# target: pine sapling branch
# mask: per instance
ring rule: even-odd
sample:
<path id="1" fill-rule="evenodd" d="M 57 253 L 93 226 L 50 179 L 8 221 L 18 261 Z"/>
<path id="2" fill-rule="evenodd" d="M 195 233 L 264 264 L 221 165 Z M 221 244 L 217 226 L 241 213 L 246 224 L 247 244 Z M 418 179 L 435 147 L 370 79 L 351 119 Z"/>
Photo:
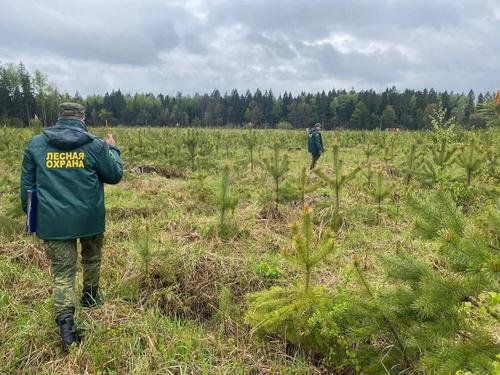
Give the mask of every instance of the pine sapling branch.
<path id="1" fill-rule="evenodd" d="M 280 183 L 283 179 L 289 169 L 289 160 L 286 154 L 281 157 L 281 148 L 278 142 L 274 142 L 273 147 L 271 154 L 267 157 L 263 159 L 262 164 L 273 180 L 274 192 L 275 208 L 278 209 L 279 201 L 280 187 Z"/>
<path id="2" fill-rule="evenodd" d="M 384 150 L 383 157 L 386 167 L 388 166 L 389 162 L 393 160 L 394 158 L 394 142 L 389 142 L 389 144 L 384 147 Z"/>
<path id="3" fill-rule="evenodd" d="M 383 200 L 392 192 L 392 188 L 389 187 L 384 184 L 383 179 L 382 173 L 380 170 L 377 174 L 375 186 L 374 190 L 369 191 L 369 194 L 373 197 L 376 202 L 378 207 L 378 212 L 380 216 L 381 213 L 381 205 Z"/>
<path id="4" fill-rule="evenodd" d="M 217 187 L 216 194 L 217 203 L 219 208 L 219 228 L 221 232 L 224 232 L 226 225 L 225 221 L 226 219 L 227 211 L 230 210 L 233 214 L 239 201 L 239 197 L 233 194 L 229 188 L 230 180 L 230 168 L 228 163 L 226 162 L 223 166 L 220 183 Z"/>
<path id="5" fill-rule="evenodd" d="M 150 240 L 150 229 L 149 224 L 146 223 L 144 232 L 140 232 L 136 234 L 135 244 L 140 256 L 144 266 L 144 273 L 146 281 L 149 284 L 151 282 L 150 277 L 150 264 L 152 257 L 151 247 Z"/>
<path id="6" fill-rule="evenodd" d="M 308 169 L 305 165 L 301 170 L 300 175 L 294 183 L 294 187 L 300 196 L 301 208 L 305 207 L 305 199 L 306 195 L 314 191 L 321 186 L 319 183 L 313 184 L 311 182 L 310 176 L 308 172 Z"/>
<path id="7" fill-rule="evenodd" d="M 416 156 L 416 143 L 412 143 L 411 147 L 410 145 L 410 150 L 407 157 L 405 169 L 404 167 L 404 183 L 408 186 L 415 172 L 415 171 L 418 167 L 418 162 Z"/>
<path id="8" fill-rule="evenodd" d="M 196 129 L 188 128 L 183 138 L 183 143 L 186 147 L 188 151 L 189 159 L 190 157 L 191 169 L 194 170 L 195 168 L 195 160 L 197 153 L 197 151 L 200 145 L 201 137 L 200 131 Z"/>
<path id="9" fill-rule="evenodd" d="M 370 188 L 372 185 L 373 178 L 374 172 L 373 172 L 371 163 L 369 163 L 365 166 L 363 174 L 365 177 L 365 184 L 364 184 L 366 188 Z"/>
<path id="10" fill-rule="evenodd" d="M 394 337 L 397 346 L 400 352 L 402 353 L 405 363 L 408 364 L 409 360 L 406 354 L 406 347 L 403 342 L 394 325 L 388 317 L 380 307 L 378 303 L 378 298 L 372 290 L 362 271 L 358 260 L 356 256 L 354 258 L 354 268 L 364 288 L 368 294 L 371 299 L 375 302 L 375 305 L 387 327 Z"/>
<path id="11" fill-rule="evenodd" d="M 252 172 L 254 168 L 254 151 L 258 143 L 257 137 L 257 133 L 250 123 L 248 129 L 246 133 L 242 135 L 243 140 L 246 147 L 248 149 L 251 168 Z"/>
<path id="12" fill-rule="evenodd" d="M 370 162 L 370 158 L 374 153 L 376 149 L 376 145 L 374 144 L 369 143 L 364 146 L 363 151 L 366 159 L 366 163 L 369 164 Z"/>
<path id="13" fill-rule="evenodd" d="M 314 234 L 312 219 L 313 209 L 307 206 L 301 210 L 301 220 L 292 225 L 292 250 L 284 254 L 286 258 L 292 263 L 303 268 L 304 278 L 304 292 L 308 293 L 311 283 L 311 277 L 314 267 L 323 260 L 326 256 L 334 251 L 334 242 L 332 233 L 328 233 L 321 239 L 317 241 L 313 240 Z"/>
<path id="14" fill-rule="evenodd" d="M 453 161 L 455 154 L 457 150 L 456 146 L 452 146 L 448 148 L 448 141 L 446 138 L 442 138 L 441 140 L 433 144 L 430 149 L 431 151 L 433 160 L 435 164 L 442 169 Z"/>
<path id="15" fill-rule="evenodd" d="M 334 144 L 332 148 L 333 156 L 333 177 L 330 177 L 325 174 L 319 169 L 314 171 L 315 174 L 319 176 L 322 180 L 334 190 L 335 194 L 335 212 L 339 213 L 340 203 L 340 193 L 341 189 L 345 186 L 347 182 L 351 181 L 361 169 L 359 166 L 353 170 L 348 173 L 344 174 L 342 173 L 343 165 L 343 161 L 339 157 L 339 144 Z"/>
<path id="16" fill-rule="evenodd" d="M 498 177 L 496 172 L 498 161 L 498 155 L 493 146 L 492 146 L 487 149 L 486 154 L 486 159 L 488 164 L 488 168 L 489 174 L 492 177 Z"/>
<path id="17" fill-rule="evenodd" d="M 466 181 L 467 185 L 470 185 L 473 175 L 478 171 L 481 166 L 483 159 L 481 155 L 478 155 L 479 151 L 476 144 L 476 139 L 472 138 L 469 145 L 467 149 L 463 148 L 461 149 L 461 153 L 457 156 L 456 161 L 458 165 L 462 167 L 465 171 L 466 177 Z"/>

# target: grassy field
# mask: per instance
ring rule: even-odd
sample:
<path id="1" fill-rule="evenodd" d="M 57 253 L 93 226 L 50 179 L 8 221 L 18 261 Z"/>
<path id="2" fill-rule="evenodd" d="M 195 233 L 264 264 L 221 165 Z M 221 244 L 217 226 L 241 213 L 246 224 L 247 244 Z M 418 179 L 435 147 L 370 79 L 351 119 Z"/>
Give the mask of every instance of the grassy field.
<path id="1" fill-rule="evenodd" d="M 359 357 L 340 363 L 312 344 L 304 345 L 279 331 L 263 334 L 245 318 L 248 308 L 247 294 L 272 288 L 301 285 L 304 273 L 284 256 L 292 247 L 291 225 L 301 218 L 300 173 L 309 162 L 306 131 L 257 130 L 252 169 L 247 138 L 252 137 L 247 130 L 111 129 L 122 152 L 126 172 L 120 185 L 106 187 L 107 227 L 101 276 L 106 303 L 101 307 L 77 311 L 77 324 L 86 332 L 83 344 L 64 355 L 52 313 L 49 265 L 41 241 L 23 234 L 23 217 L 18 196 L 18 183 L 23 150 L 33 131 L 2 129 L 0 138 L 0 374 L 214 374 L 423 373 L 441 373 L 423 353 L 405 361 L 408 367 L 383 368 L 395 351 L 389 352 L 390 341 L 368 332 L 361 345 L 352 341 L 342 344 Z M 439 269 L 446 269 L 435 241 L 419 236 L 415 229 L 416 217 L 407 201 L 414 198 L 425 199 L 440 190 L 450 195 L 469 223 L 481 223 L 486 214 L 499 210 L 499 174 L 496 164 L 500 134 L 497 129 L 472 132 L 442 133 L 449 147 L 456 146 L 455 157 L 467 152 L 471 139 L 475 140 L 480 161 L 467 184 L 467 170 L 455 160 L 433 174 L 426 170 L 424 160 L 433 161 L 431 147 L 436 144 L 435 133 L 323 132 L 326 154 L 318 161 L 318 168 L 328 176 L 334 176 L 334 145 L 338 145 L 344 174 L 362 168 L 340 191 L 339 209 L 335 212 L 335 191 L 314 173 L 306 172 L 307 186 L 318 186 L 304 196 L 306 204 L 312 206 L 315 236 L 333 232 L 336 249 L 313 270 L 311 284 L 324 286 L 329 293 L 340 293 L 348 304 L 362 297 L 357 269 L 376 294 L 391 283 L 379 256 L 392 256 L 403 250 Z M 467 319 L 487 330 L 494 346 L 499 344 L 498 305 L 468 305 Z M 233 214 L 229 208 L 223 226 L 220 222 L 220 181 L 224 164 L 229 168 L 229 192 L 239 200 Z M 279 158 L 288 155 L 289 168 L 280 181 L 279 196 L 264 160 L 271 161 L 273 143 L 279 144 Z M 479 294 L 499 292 L 497 270 Z M 363 361 L 361 349 L 367 342 L 378 368 Z M 383 186 L 388 187 L 387 196 L 377 202 L 377 174 Z M 407 167 L 412 143 L 416 148 L 413 168 Z M 488 239 L 498 246 L 498 227 L 490 232 Z M 484 373 L 493 372 L 494 360 L 488 357 L 490 366 Z M 92 129 L 100 137 L 105 129 Z M 491 314 L 474 313 L 486 308 Z M 469 367 L 458 367 L 464 375 Z"/>

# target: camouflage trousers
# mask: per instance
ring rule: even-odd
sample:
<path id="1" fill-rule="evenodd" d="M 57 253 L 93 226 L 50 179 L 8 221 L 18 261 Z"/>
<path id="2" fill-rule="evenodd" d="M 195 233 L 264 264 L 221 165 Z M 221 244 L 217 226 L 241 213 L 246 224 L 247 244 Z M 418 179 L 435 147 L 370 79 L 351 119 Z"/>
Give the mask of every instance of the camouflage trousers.
<path id="1" fill-rule="evenodd" d="M 65 313 L 73 313 L 75 309 L 75 281 L 77 266 L 77 239 L 71 239 L 69 240 L 48 240 L 44 241 L 44 247 L 48 257 L 51 261 L 51 270 L 53 281 L 53 293 L 55 316 Z M 80 238 L 83 275 L 83 289 L 94 289 L 99 287 L 99 278 L 103 240 L 103 233 L 95 236 Z"/>
<path id="2" fill-rule="evenodd" d="M 311 170 L 314 169 L 315 165 L 319 158 L 320 158 L 321 154 L 311 154 L 311 161 L 310 168 Z"/>

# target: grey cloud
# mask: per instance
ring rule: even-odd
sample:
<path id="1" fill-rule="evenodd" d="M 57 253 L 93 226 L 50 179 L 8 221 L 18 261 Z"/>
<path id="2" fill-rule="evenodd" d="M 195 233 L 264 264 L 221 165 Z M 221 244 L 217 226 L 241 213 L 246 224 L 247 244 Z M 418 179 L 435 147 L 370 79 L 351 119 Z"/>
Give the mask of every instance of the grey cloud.
<path id="1" fill-rule="evenodd" d="M 242 0 L 238 1 L 226 1 L 211 14 L 214 22 L 230 23 L 235 19 L 253 29 L 268 30 L 280 30 L 312 36 L 337 29 L 354 32 L 366 29 L 370 31 L 380 31 L 383 35 L 383 30 L 409 30 L 421 27 L 441 30 L 451 27 L 461 27 L 469 20 L 479 18 L 491 18 L 493 14 L 494 1 L 488 0 L 464 0 L 460 1 L 450 0 L 362 0 L 355 1 L 349 0 L 319 0 L 307 1 L 295 0 L 289 1 Z"/>
<path id="2" fill-rule="evenodd" d="M 188 53 L 196 54 L 197 55 L 201 55 L 209 52 L 208 51 L 208 50 L 202 39 L 197 35 L 191 34 L 187 34 L 189 35 L 185 35 L 182 39 L 182 44 Z"/>
<path id="3" fill-rule="evenodd" d="M 302 46 L 301 50 L 315 62 L 316 69 L 310 69 L 318 74 L 321 72 L 324 76 L 334 76 L 343 79 L 355 79 L 362 82 L 370 82 L 378 86 L 398 81 L 401 77 L 402 73 L 410 64 L 400 52 L 392 48 L 382 53 L 365 54 L 360 52 L 342 53 L 329 44 L 317 46 Z"/>
<path id="4" fill-rule="evenodd" d="M 329 89 L 333 86 L 380 89 L 394 85 L 401 89 L 431 87 L 459 91 L 497 89 L 500 85 L 497 63 L 500 59 L 500 4 L 494 0 L 315 0 L 308 1 L 290 0 L 269 1 L 261 0 L 181 0 L 173 1 L 95 0 L 64 2 L 57 0 L 11 2 L 0 0 L 0 62 L 23 61 L 29 69 L 41 69 L 61 88 L 70 92 L 99 93 L 118 87 L 126 92 L 145 91 L 172 93 L 210 92 L 214 87 L 224 91 L 236 88 L 242 93 L 247 89 L 272 88 L 274 92 Z M 339 36 L 348 38 L 344 42 L 336 40 Z"/>
<path id="5" fill-rule="evenodd" d="M 297 57 L 297 53 L 293 48 L 293 43 L 289 40 L 281 33 L 276 33 L 273 35 L 269 35 L 262 33 L 253 32 L 247 36 L 247 40 L 249 43 L 256 44 L 262 47 L 265 51 L 268 56 L 272 58 L 281 59 L 292 59 Z"/>
<path id="6" fill-rule="evenodd" d="M 94 8 L 103 12 L 94 16 L 87 8 L 81 9 L 73 9 L 69 7 L 57 7 L 53 9 L 45 9 L 40 6 L 24 7 L 20 4 L 6 4 L 0 16 L 0 41 L 3 46 L 25 52 L 30 51 L 41 53 L 48 51 L 59 54 L 63 58 L 94 61 L 115 64 L 148 65 L 158 60 L 158 52 L 175 47 L 180 39 L 170 22 L 156 14 L 141 18 L 135 18 L 133 12 L 121 17 L 119 11 L 113 10 L 117 15 L 112 14 L 111 10 L 103 9 L 99 6 Z M 89 3 L 89 9 L 93 4 Z"/>

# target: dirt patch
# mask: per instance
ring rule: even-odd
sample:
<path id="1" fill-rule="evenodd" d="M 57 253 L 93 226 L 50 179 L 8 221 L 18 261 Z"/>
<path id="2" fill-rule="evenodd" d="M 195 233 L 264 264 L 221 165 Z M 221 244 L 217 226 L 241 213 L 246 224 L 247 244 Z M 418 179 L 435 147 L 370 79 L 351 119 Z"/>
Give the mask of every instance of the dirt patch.
<path id="1" fill-rule="evenodd" d="M 390 166 L 384 166 L 382 170 L 385 175 L 388 176 L 395 177 L 400 176 L 400 172 L 397 168 Z"/>
<path id="2" fill-rule="evenodd" d="M 162 167 L 144 166 L 138 166 L 134 168 L 133 167 L 132 172 L 136 174 L 155 174 L 167 178 L 186 178 L 186 173 L 183 171 Z"/>
<path id="3" fill-rule="evenodd" d="M 268 220 L 283 221 L 286 217 L 285 213 L 278 207 L 274 206 L 268 206 L 266 207 L 265 207 L 257 213 L 257 219 L 260 220 Z"/>
<path id="4" fill-rule="evenodd" d="M 149 281 L 143 280 L 141 289 L 155 300 L 155 304 L 167 315 L 176 315 L 184 318 L 205 320 L 209 319 L 218 312 L 221 287 L 225 286 L 230 292 L 235 303 L 240 306 L 244 304 L 245 295 L 249 292 L 260 290 L 263 286 L 261 282 L 249 269 L 246 263 L 235 257 L 223 257 L 208 253 L 193 261 L 178 261 L 176 265 L 152 267 L 149 277 Z"/>

